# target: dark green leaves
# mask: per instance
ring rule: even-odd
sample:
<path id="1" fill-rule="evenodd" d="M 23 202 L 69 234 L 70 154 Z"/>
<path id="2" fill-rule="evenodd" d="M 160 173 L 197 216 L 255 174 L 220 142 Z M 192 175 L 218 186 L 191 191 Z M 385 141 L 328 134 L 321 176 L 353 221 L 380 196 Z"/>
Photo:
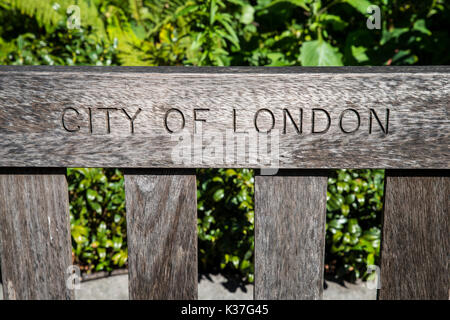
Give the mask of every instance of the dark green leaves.
<path id="1" fill-rule="evenodd" d="M 326 240 L 327 252 L 326 256 L 327 270 L 336 277 L 343 277 L 353 280 L 359 277 L 366 277 L 366 266 L 375 263 L 379 259 L 381 218 L 384 174 L 383 170 L 336 170 L 328 180 L 327 205 L 327 231 Z"/>
<path id="2" fill-rule="evenodd" d="M 238 273 L 246 280 L 252 282 L 254 269 L 253 260 L 254 221 L 253 194 L 254 190 L 253 179 L 253 171 L 246 169 L 197 169 L 198 197 L 197 201 L 198 207 L 199 260 L 201 269 L 208 272 L 215 271 Z"/>
<path id="3" fill-rule="evenodd" d="M 104 169 L 73 168 L 68 170 L 69 193 L 70 203 L 71 229 L 75 261 L 84 272 L 99 271 L 110 271 L 115 268 L 126 265 L 127 258 L 126 235 L 125 202 L 123 180 L 123 176 L 118 170 Z"/>

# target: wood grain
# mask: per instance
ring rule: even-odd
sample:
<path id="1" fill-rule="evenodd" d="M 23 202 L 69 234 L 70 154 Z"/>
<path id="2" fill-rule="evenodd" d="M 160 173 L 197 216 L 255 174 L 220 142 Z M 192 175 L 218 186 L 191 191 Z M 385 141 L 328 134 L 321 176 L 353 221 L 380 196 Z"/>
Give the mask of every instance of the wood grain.
<path id="1" fill-rule="evenodd" d="M 448 300 L 450 291 L 449 274 L 450 237 L 449 210 L 450 180 L 449 171 L 439 170 L 435 171 L 422 171 L 386 170 L 386 179 L 385 202 L 381 262 L 381 289 L 379 293 L 379 299 L 437 299 Z"/>
<path id="2" fill-rule="evenodd" d="M 269 159 L 272 168 L 450 168 L 449 138 L 450 67 L 408 67 L 274 68 L 227 68 L 145 67 L 137 68 L 117 67 L 107 68 L 85 67 L 11 67 L 1 66 L 0 71 L 0 166 L 67 167 L 215 167 L 267 167 Z M 256 141 L 268 136 L 273 139 L 273 152 L 264 162 L 264 147 Z M 247 135 L 245 148 L 232 152 L 237 147 L 237 139 Z M 177 129 L 185 127 L 183 144 Z M 190 139 L 195 131 L 198 137 L 193 148 Z M 180 148 L 186 151 L 182 156 L 178 156 Z"/>
<path id="3" fill-rule="evenodd" d="M 125 176 L 126 203 L 127 207 L 127 231 L 129 255 L 129 289 L 130 299 L 197 299 L 198 266 L 197 255 L 197 222 L 196 185 L 195 170 L 135 170 L 129 169 L 124 172 Z"/>
<path id="4" fill-rule="evenodd" d="M 71 245 L 68 200 L 68 192 L 65 169 L 22 169 L 0 168 L 0 228 L 2 251 L 1 268 L 4 298 L 13 300 L 20 299 L 73 299 L 73 291 L 66 288 L 66 280 L 69 276 L 66 272 L 71 263 Z"/>
<path id="5" fill-rule="evenodd" d="M 255 299 L 321 299 L 323 290 L 323 276 L 325 241 L 326 196 L 327 182 L 327 172 L 318 170 L 282 170 L 275 176 L 267 176 L 257 175 L 255 181 L 255 280 L 254 295 Z"/>

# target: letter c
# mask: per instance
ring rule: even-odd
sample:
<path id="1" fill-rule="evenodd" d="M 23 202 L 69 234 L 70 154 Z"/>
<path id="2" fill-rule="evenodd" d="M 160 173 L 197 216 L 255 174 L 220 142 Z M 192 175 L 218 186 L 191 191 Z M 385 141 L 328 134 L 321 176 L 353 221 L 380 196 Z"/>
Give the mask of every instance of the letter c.
<path id="1" fill-rule="evenodd" d="M 75 112 L 78 117 L 79 113 L 78 110 L 72 107 L 68 107 L 66 108 L 65 108 L 62 114 L 62 119 L 61 117 L 63 127 L 66 131 L 71 132 L 76 132 L 80 130 L 80 126 L 78 125 L 74 130 L 73 128 L 71 129 L 66 126 L 65 121 L 65 116 L 67 112 L 68 111 L 70 110 Z"/>

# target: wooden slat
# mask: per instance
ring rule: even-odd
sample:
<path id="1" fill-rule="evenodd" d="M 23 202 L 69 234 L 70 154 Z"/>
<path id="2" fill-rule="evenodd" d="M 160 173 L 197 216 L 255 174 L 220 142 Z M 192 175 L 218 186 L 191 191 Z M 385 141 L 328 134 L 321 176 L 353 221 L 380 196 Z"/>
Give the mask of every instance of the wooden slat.
<path id="1" fill-rule="evenodd" d="M 0 229 L 2 249 L 1 270 L 4 295 L 5 299 L 73 299 L 73 291 L 67 288 L 66 281 L 69 276 L 67 269 L 71 264 L 71 246 L 68 201 L 68 191 L 66 179 L 66 169 L 16 169 L 0 168 Z"/>
<path id="2" fill-rule="evenodd" d="M 285 170 L 280 172 L 275 176 L 256 176 L 255 185 L 255 282 L 254 293 L 255 299 L 321 299 L 323 290 L 323 277 L 325 234 L 327 171 L 314 170 Z"/>
<path id="3" fill-rule="evenodd" d="M 267 167 L 267 163 L 260 163 L 250 150 L 256 143 L 258 127 L 260 137 L 273 127 L 268 136 L 279 138 L 279 163 L 270 165 L 281 168 L 450 168 L 449 131 L 450 67 L 378 67 L 306 68 L 302 67 L 282 68 L 176 68 L 154 67 L 128 68 L 124 67 L 100 68 L 90 67 L 78 68 L 1 66 L 0 71 L 0 166 L 75 167 L 173 167 L 251 167 L 256 168 Z M 174 132 L 183 126 L 188 134 L 198 133 L 201 124 L 203 135 L 203 157 L 184 156 L 181 163 L 173 154 L 182 143 Z M 246 149 L 238 152 L 241 156 L 232 157 L 219 151 L 240 137 L 244 131 L 248 133 Z M 219 152 L 204 154 L 213 147 Z M 231 137 L 226 141 L 226 129 Z"/>
<path id="4" fill-rule="evenodd" d="M 129 291 L 131 299 L 197 299 L 198 270 L 197 253 L 197 219 L 196 196 L 196 179 L 194 170 L 129 170 L 125 171 L 125 182 L 127 213 L 127 230 L 129 257 Z"/>
<path id="5" fill-rule="evenodd" d="M 440 170 L 434 171 L 400 171 L 386 170 L 386 179 L 385 202 L 381 262 L 381 289 L 379 293 L 379 299 L 449 299 L 449 269 L 450 237 L 449 210 L 450 182 L 449 171 Z"/>

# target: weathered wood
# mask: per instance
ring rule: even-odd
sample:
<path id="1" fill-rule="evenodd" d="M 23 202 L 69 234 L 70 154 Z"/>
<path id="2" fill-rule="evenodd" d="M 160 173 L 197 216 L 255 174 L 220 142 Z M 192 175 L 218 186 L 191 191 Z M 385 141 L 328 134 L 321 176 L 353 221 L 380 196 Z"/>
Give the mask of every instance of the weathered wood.
<path id="1" fill-rule="evenodd" d="M 10 67 L 2 66 L 0 70 L 0 166 L 33 166 L 138 167 L 266 167 L 269 159 L 272 167 L 287 168 L 450 168 L 450 152 L 448 146 L 450 135 L 448 114 L 450 102 L 450 67 L 409 67 L 275 68 L 179 68 L 149 67 L 136 68 L 116 67 L 111 68 Z M 196 151 L 189 150 L 182 157 L 176 156 L 183 145 L 176 131 L 184 126 L 186 135 L 197 132 Z M 267 137 L 274 138 L 272 152 L 264 164 L 253 147 L 257 146 L 256 138 Z M 233 153 L 237 139 L 244 137 L 244 130 L 248 134 L 245 148 Z M 185 136 L 184 144 L 193 137 Z M 257 151 L 265 150 L 260 146 Z"/>
<path id="2" fill-rule="evenodd" d="M 197 224 L 196 185 L 195 170 L 132 170 L 125 170 L 125 182 L 127 213 L 127 231 L 129 255 L 129 291 L 131 299 L 197 299 L 198 268 L 197 263 Z"/>
<path id="3" fill-rule="evenodd" d="M 449 299 L 450 288 L 449 277 L 450 232 L 449 215 L 449 208 L 450 182 L 449 171 L 440 170 L 434 171 L 423 170 L 407 171 L 386 170 L 385 202 L 381 262 L 381 288 L 379 292 L 379 299 Z"/>
<path id="4" fill-rule="evenodd" d="M 283 170 L 274 176 L 267 176 L 257 175 L 255 181 L 255 282 L 254 293 L 255 299 L 321 299 L 323 290 L 323 275 L 325 239 L 327 172 L 316 170 Z"/>
<path id="5" fill-rule="evenodd" d="M 0 228 L 2 251 L 1 267 L 4 299 L 73 299 L 73 290 L 68 289 L 66 282 L 69 276 L 66 269 L 72 264 L 69 214 L 68 203 L 68 192 L 65 169 L 22 169 L 0 168 Z"/>

